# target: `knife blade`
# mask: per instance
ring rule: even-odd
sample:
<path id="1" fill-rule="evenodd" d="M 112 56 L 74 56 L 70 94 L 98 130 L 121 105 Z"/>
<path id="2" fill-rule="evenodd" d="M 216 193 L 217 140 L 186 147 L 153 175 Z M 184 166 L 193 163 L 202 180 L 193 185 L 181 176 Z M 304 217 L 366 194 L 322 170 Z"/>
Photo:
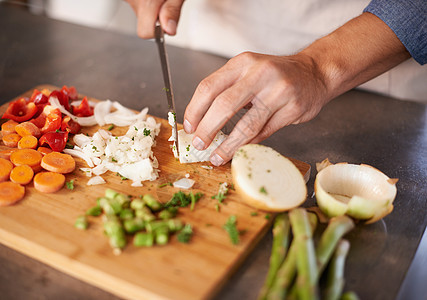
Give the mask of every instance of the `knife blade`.
<path id="1" fill-rule="evenodd" d="M 159 22 L 157 22 L 155 28 L 155 37 L 158 48 L 161 64 L 164 82 L 165 87 L 164 88 L 166 92 L 168 104 L 168 119 L 171 112 L 173 114 L 174 122 L 172 122 L 172 136 L 175 140 L 174 142 L 176 151 L 179 158 L 178 140 L 175 105 L 171 79 L 169 66 L 167 53 L 166 51 L 164 37 L 164 33 Z"/>

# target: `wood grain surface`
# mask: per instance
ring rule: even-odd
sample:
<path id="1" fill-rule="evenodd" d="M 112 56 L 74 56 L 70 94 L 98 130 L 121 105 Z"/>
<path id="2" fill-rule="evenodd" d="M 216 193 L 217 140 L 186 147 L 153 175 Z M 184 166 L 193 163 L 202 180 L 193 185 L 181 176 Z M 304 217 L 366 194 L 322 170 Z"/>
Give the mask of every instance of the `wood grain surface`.
<path id="1" fill-rule="evenodd" d="M 75 189 L 71 191 L 65 188 L 54 194 L 43 194 L 35 190 L 32 183 L 26 186 L 26 197 L 14 206 L 0 208 L 0 242 L 27 255 L 80 279 L 126 299 L 207 299 L 212 298 L 270 227 L 271 219 L 266 219 L 266 213 L 260 211 L 255 217 L 250 214 L 256 210 L 241 202 L 238 195 L 232 190 L 218 212 L 215 207 L 218 202 L 210 197 L 217 193 L 219 184 L 223 182 L 231 183 L 230 163 L 208 170 L 200 167 L 209 163 L 181 164 L 171 155 L 169 139 L 171 129 L 166 120 L 155 118 L 161 125 L 161 129 L 154 152 L 159 162 L 160 176 L 156 181 L 145 182 L 143 187 L 132 187 L 131 183 L 110 172 L 102 175 L 108 184 L 87 187 L 88 178 L 78 167 L 88 167 L 84 161 L 76 158 L 77 168 L 73 173 L 66 175 L 66 181 L 74 180 Z M 167 202 L 178 189 L 169 186 L 158 188 L 162 183 L 171 182 L 187 175 L 196 181 L 193 190 L 205 194 L 192 211 L 188 208 L 181 209 L 179 217 L 184 221 L 193 224 L 194 236 L 189 244 L 179 243 L 174 237 L 168 245 L 149 248 L 136 248 L 130 243 L 119 256 L 114 255 L 103 232 L 102 221 L 94 217 L 90 219 L 91 225 L 87 231 L 76 230 L 73 225 L 77 217 L 96 204 L 96 198 L 102 196 L 107 187 L 130 195 L 137 196 L 149 193 L 156 196 L 162 202 Z M 222 227 L 231 215 L 237 215 L 238 229 L 244 231 L 239 245 L 233 245 Z M 310 166 L 304 162 L 292 160 L 307 180 L 310 172 Z M 92 134 L 100 127 L 95 126 L 82 128 L 82 132 Z M 123 135 L 127 129 L 117 127 L 112 130 L 113 135 Z M 6 104 L 0 107 L 1 115 L 6 110 Z M 47 84 L 36 88 L 56 88 Z M 32 89 L 22 95 L 31 96 Z"/>

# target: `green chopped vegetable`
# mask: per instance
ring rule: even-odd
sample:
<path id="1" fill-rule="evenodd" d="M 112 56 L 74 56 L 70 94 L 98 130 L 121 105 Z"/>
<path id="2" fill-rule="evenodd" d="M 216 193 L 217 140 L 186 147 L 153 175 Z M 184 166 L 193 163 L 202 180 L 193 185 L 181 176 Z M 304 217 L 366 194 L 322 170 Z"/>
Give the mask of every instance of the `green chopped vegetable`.
<path id="1" fill-rule="evenodd" d="M 144 136 L 149 136 L 151 132 L 151 130 L 146 128 L 144 128 L 143 132 Z"/>
<path id="2" fill-rule="evenodd" d="M 262 193 L 266 195 L 268 194 L 264 186 L 262 186 L 259 191 L 261 192 L 259 193 Z"/>
<path id="3" fill-rule="evenodd" d="M 229 235 L 232 244 L 237 245 L 240 241 L 238 228 L 237 230 L 237 218 L 235 215 L 231 215 L 233 216 L 230 216 L 226 223 L 225 223 L 223 227 Z"/>
<path id="4" fill-rule="evenodd" d="M 74 224 L 74 227 L 78 229 L 85 230 L 88 228 L 89 224 L 87 219 L 86 216 L 79 216 L 76 220 Z"/>
<path id="5" fill-rule="evenodd" d="M 102 208 L 98 205 L 90 208 L 86 211 L 86 215 L 91 216 L 98 216 L 102 214 Z"/>
<path id="6" fill-rule="evenodd" d="M 203 194 L 199 192 L 193 195 L 194 199 L 192 201 L 192 192 L 188 193 L 190 194 L 186 194 L 182 191 L 179 191 L 172 196 L 171 200 L 166 203 L 165 207 L 175 206 L 176 207 L 185 207 L 189 205 L 193 202 L 197 202 L 203 195 Z"/>
<path id="7" fill-rule="evenodd" d="M 106 129 L 109 131 L 113 130 L 115 127 L 115 126 L 116 125 L 112 124 Z"/>
<path id="8" fill-rule="evenodd" d="M 193 234 L 192 226 L 190 224 L 186 224 L 180 232 L 178 233 L 177 238 L 179 242 L 184 243 L 189 243 Z"/>
<path id="9" fill-rule="evenodd" d="M 70 190 L 73 190 L 74 188 L 74 180 L 74 179 L 67 182 L 66 183 L 66 188 Z"/>

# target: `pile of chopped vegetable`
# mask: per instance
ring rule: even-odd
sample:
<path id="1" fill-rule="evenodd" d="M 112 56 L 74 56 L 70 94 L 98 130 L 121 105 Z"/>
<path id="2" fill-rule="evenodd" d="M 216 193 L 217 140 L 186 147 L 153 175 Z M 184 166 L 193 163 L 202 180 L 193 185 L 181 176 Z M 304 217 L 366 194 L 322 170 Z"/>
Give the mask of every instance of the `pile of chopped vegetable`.
<path id="1" fill-rule="evenodd" d="M 153 153 L 152 148 L 155 144 L 155 138 L 158 134 L 160 130 L 160 123 L 156 123 L 154 117 L 139 116 L 144 119 L 138 119 L 128 130 L 126 134 L 122 136 L 114 136 L 108 131 L 100 129 L 91 137 L 81 134 L 75 135 L 74 140 L 75 145 L 73 149 L 65 149 L 64 152 L 84 159 L 90 168 L 81 168 L 90 177 L 96 175 L 88 184 L 104 183 L 103 179 L 98 176 L 108 171 L 117 173 L 121 176 L 133 181 L 132 186 L 142 186 L 142 181 L 158 179 L 158 163 L 156 158 Z"/>
<path id="2" fill-rule="evenodd" d="M 97 205 L 87 210 L 85 215 L 77 217 L 74 226 L 79 229 L 87 229 L 89 225 L 88 216 L 103 216 L 104 229 L 114 253 L 120 254 L 122 249 L 127 245 L 129 236 L 133 237 L 133 244 L 138 247 L 150 247 L 154 245 L 165 245 L 169 242 L 171 235 L 175 233 L 178 241 L 184 243 L 189 243 L 193 234 L 193 230 L 190 224 L 184 224 L 177 216 L 179 207 L 184 207 L 194 203 L 202 196 L 201 194 L 189 195 L 182 193 L 164 205 L 149 194 L 133 199 L 129 196 L 122 194 L 110 189 L 106 189 L 104 197 L 97 198 Z"/>

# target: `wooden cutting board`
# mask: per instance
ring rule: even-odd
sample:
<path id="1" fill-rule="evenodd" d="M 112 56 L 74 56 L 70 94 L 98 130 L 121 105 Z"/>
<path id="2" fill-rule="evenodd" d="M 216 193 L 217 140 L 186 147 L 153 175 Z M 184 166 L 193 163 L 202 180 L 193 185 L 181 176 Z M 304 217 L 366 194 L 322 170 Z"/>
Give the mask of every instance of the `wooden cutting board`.
<path id="1" fill-rule="evenodd" d="M 208 299 L 213 297 L 270 227 L 271 219 L 266 218 L 266 213 L 260 212 L 254 217 L 252 213 L 256 210 L 242 203 L 237 194 L 232 190 L 218 212 L 215 207 L 218 202 L 210 196 L 217 194 L 219 183 L 224 182 L 231 183 L 230 163 L 210 170 L 200 167 L 209 163 L 181 164 L 171 155 L 169 138 L 171 130 L 166 120 L 156 118 L 161 124 L 161 129 L 154 152 L 160 164 L 160 176 L 156 181 L 145 182 L 143 187 L 132 187 L 131 183 L 110 172 L 102 176 L 108 184 L 93 186 L 87 186 L 88 177 L 77 168 L 87 166 L 83 160 L 76 159 L 77 167 L 74 172 L 65 176 L 67 181 L 74 179 L 74 190 L 63 189 L 55 194 L 43 194 L 35 190 L 32 183 L 27 186 L 25 199 L 13 206 L 0 208 L 0 242 L 31 257 L 84 281 L 127 299 Z M 104 195 L 105 188 L 110 188 L 134 196 L 150 193 L 163 202 L 167 202 L 178 189 L 168 186 L 159 188 L 160 184 L 174 181 L 187 175 L 196 181 L 193 190 L 205 194 L 192 211 L 188 208 L 180 210 L 180 219 L 193 225 L 194 234 L 190 244 L 181 244 L 174 237 L 168 245 L 149 248 L 137 248 L 130 243 L 119 256 L 114 255 L 103 232 L 102 221 L 94 217 L 90 219 L 91 225 L 87 231 L 76 230 L 73 225 L 77 217 L 96 204 L 96 198 Z M 237 216 L 239 230 L 244 230 L 240 243 L 234 246 L 222 227 L 231 215 Z M 308 180 L 311 166 L 303 162 L 292 160 Z M 115 135 L 123 135 L 128 128 L 116 128 L 111 131 Z M 100 127 L 95 126 L 88 128 L 82 128 L 82 132 L 92 134 Z M 47 88 L 53 90 L 53 86 L 43 85 L 35 88 L 40 89 Z M 7 105 L 0 106 L 0 113 L 3 114 Z M 20 96 L 31 96 L 31 90 Z M 0 148 L 7 148 L 2 144 Z"/>

